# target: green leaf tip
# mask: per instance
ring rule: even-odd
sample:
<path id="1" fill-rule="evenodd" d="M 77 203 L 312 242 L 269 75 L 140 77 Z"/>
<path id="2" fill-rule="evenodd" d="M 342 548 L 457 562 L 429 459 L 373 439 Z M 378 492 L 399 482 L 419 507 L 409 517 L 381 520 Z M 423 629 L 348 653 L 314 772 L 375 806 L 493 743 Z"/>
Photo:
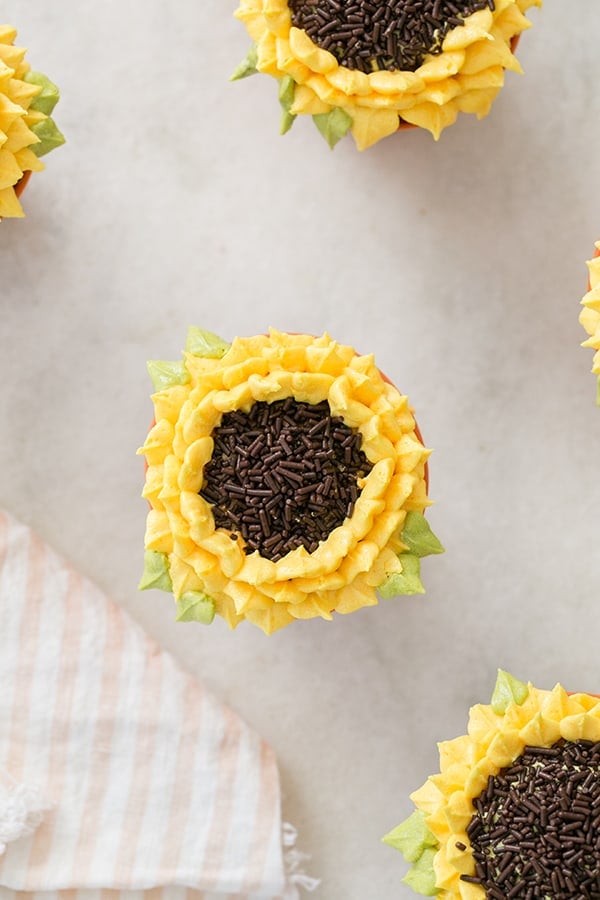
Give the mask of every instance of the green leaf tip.
<path id="1" fill-rule="evenodd" d="M 144 570 L 138 586 L 138 590 L 145 590 L 153 588 L 171 592 L 172 590 L 172 583 L 169 571 L 168 559 L 166 554 L 156 551 L 146 550 L 144 556 Z"/>
<path id="2" fill-rule="evenodd" d="M 56 125 L 52 118 L 48 117 L 31 126 L 31 130 L 39 139 L 39 143 L 32 144 L 30 148 L 38 158 L 43 156 L 65 143 L 65 138 Z"/>
<path id="3" fill-rule="evenodd" d="M 352 125 L 353 121 L 351 117 L 346 111 L 339 107 L 335 107 L 327 113 L 317 114 L 312 116 L 314 122 L 317 128 L 332 150 L 344 136 L 345 136 Z"/>
<path id="4" fill-rule="evenodd" d="M 190 382 L 190 376 L 182 361 L 151 360 L 147 362 L 147 369 L 156 391 L 160 391 L 175 385 L 182 385 Z"/>
<path id="5" fill-rule="evenodd" d="M 41 112 L 47 116 L 51 115 L 60 98 L 60 93 L 58 87 L 45 75 L 40 72 L 31 70 L 24 75 L 23 80 L 28 83 L 41 87 L 40 92 L 33 99 L 30 105 L 30 109 Z"/>
<path id="6" fill-rule="evenodd" d="M 408 818 L 383 838 L 384 843 L 388 844 L 402 853 L 407 862 L 411 863 L 411 868 L 402 881 L 407 884 L 417 893 L 427 896 L 434 896 L 438 892 L 433 862 L 439 847 L 439 842 L 427 826 L 425 814 L 419 810 L 415 810 Z"/>
<path id="7" fill-rule="evenodd" d="M 231 345 L 217 335 L 209 331 L 193 326 L 188 327 L 185 350 L 189 353 L 202 358 L 220 359 L 226 354 Z"/>
<path id="8" fill-rule="evenodd" d="M 425 814 L 420 810 L 414 810 L 412 814 L 389 833 L 382 838 L 383 842 L 400 851 L 403 855 L 407 862 L 416 862 L 422 854 L 423 850 L 428 847 L 438 847 L 438 841 L 426 824 Z"/>
<path id="9" fill-rule="evenodd" d="M 423 513 L 412 510 L 407 513 L 401 535 L 401 540 L 408 548 L 410 552 L 420 558 L 430 555 L 444 553 L 445 549 L 437 537 L 433 532 L 428 522 Z"/>
<path id="10" fill-rule="evenodd" d="M 380 595 L 383 599 L 389 599 L 399 595 L 407 595 L 422 594 L 426 592 L 420 577 L 420 561 L 419 557 L 410 553 L 403 553 L 399 556 L 402 566 L 402 572 L 389 575 L 385 581 L 379 586 L 378 591 Z"/>
<path id="11" fill-rule="evenodd" d="M 177 610 L 176 621 L 188 622 L 193 621 L 208 625 L 212 623 L 215 615 L 215 606 L 213 600 L 201 592 L 197 591 L 188 591 L 181 596 L 177 601 Z"/>
<path id="12" fill-rule="evenodd" d="M 294 100 L 296 84 L 294 80 L 291 76 L 287 75 L 280 79 L 278 91 L 279 101 L 282 108 L 282 114 L 280 132 L 282 135 L 287 133 L 290 129 L 295 121 L 296 117 L 291 111 Z"/>
<path id="13" fill-rule="evenodd" d="M 417 862 L 415 862 L 407 874 L 402 880 L 405 883 L 416 893 L 429 897 L 434 896 L 438 893 L 434 868 L 434 859 L 437 851 L 432 848 L 426 848 Z"/>
<path id="14" fill-rule="evenodd" d="M 250 49 L 247 55 L 236 68 L 230 77 L 230 81 L 240 80 L 258 73 L 257 64 L 257 49 L 256 44 L 253 44 Z"/>
<path id="15" fill-rule="evenodd" d="M 511 703 L 522 705 L 528 697 L 529 689 L 527 684 L 518 680 L 504 670 L 498 669 L 498 674 L 491 702 L 492 710 L 498 715 L 504 715 Z"/>

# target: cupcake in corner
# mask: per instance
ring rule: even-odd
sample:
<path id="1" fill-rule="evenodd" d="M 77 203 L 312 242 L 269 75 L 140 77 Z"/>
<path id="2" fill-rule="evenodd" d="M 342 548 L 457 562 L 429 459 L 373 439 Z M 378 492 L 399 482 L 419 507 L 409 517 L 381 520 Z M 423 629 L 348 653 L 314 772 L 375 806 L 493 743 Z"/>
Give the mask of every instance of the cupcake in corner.
<path id="1" fill-rule="evenodd" d="M 402 852 L 412 867 L 404 880 L 418 894 L 466 900 L 518 900 L 535 897 L 568 900 L 600 897 L 600 698 L 586 693 L 568 694 L 559 683 L 551 690 L 540 690 L 500 670 L 490 705 L 477 705 L 470 710 L 467 735 L 439 744 L 440 770 L 410 797 L 416 808 L 411 816 L 383 839 Z"/>
<path id="2" fill-rule="evenodd" d="M 378 603 L 377 592 L 383 598 L 424 592 L 420 576 L 420 558 L 444 551 L 423 515 L 427 505 L 427 451 L 407 400 L 377 369 L 372 355 L 364 356 L 328 337 L 276 332 L 226 342 L 210 332 L 190 328 L 182 362 L 153 361 L 147 365 L 154 384 L 154 423 L 141 451 L 147 462 L 144 496 L 150 504 L 145 539 L 145 566 L 140 588 L 162 588 L 174 594 L 178 619 L 210 623 L 217 613 L 233 628 L 246 619 L 269 634 L 297 620 L 345 614 Z"/>
<path id="3" fill-rule="evenodd" d="M 234 70 L 233 81 L 258 72 L 277 78 L 282 115 L 281 133 L 288 131 L 297 116 L 310 116 L 331 148 L 349 131 L 361 151 L 402 127 L 415 126 L 427 129 L 437 140 L 444 128 L 454 123 L 460 112 L 475 114 L 479 119 L 487 115 L 504 82 L 505 70 L 523 71 L 513 53 L 518 37 L 531 24 L 524 14 L 532 6 L 541 6 L 541 0 L 427 0 L 378 0 L 374 2 L 339 2 L 335 0 L 241 0 L 235 15 L 245 24 L 253 43 L 246 59 Z"/>
<path id="4" fill-rule="evenodd" d="M 589 274 L 589 289 L 582 301 L 583 308 L 580 314 L 580 322 L 590 337 L 583 343 L 583 347 L 592 347 L 596 352 L 594 356 L 592 371 L 597 377 L 597 388 L 596 401 L 600 406 L 600 240 L 596 245 L 596 250 L 594 258 L 588 262 Z"/>
<path id="5" fill-rule="evenodd" d="M 39 158 L 64 143 L 64 138 L 51 116 L 59 97 L 58 89 L 45 75 L 33 70 L 25 60 L 26 50 L 15 46 L 16 30 L 9 25 L 0 25 L 0 218 L 24 216 L 19 197 L 31 173 L 42 170 L 44 166 Z"/>

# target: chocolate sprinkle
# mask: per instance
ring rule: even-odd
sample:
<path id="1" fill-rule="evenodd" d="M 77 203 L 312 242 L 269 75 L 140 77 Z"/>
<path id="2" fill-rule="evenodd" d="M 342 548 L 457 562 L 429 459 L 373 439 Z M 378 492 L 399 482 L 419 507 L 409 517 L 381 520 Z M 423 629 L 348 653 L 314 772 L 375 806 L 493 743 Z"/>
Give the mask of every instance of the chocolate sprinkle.
<path id="1" fill-rule="evenodd" d="M 472 876 L 461 875 L 463 881 L 481 885 L 491 900 L 538 900 L 600 900 L 600 742 L 561 740 L 550 748 L 526 747 L 524 753 L 511 765 L 488 779 L 487 787 L 474 802 L 476 812 L 467 829 L 474 856 L 476 874 Z"/>
<path id="2" fill-rule="evenodd" d="M 458 2 L 447 0 L 288 0 L 293 25 L 305 31 L 315 44 L 335 55 L 341 65 L 368 73 L 378 70 L 397 70 L 414 71 L 422 64 L 426 54 L 441 54 L 443 40 L 449 31 L 455 27 L 464 25 L 464 19 L 473 13 L 486 8 L 495 9 L 494 0 L 473 0 Z"/>
<path id="3" fill-rule="evenodd" d="M 211 505 L 216 527 L 228 530 L 234 540 L 239 534 L 243 538 L 247 555 L 257 550 L 265 558 L 275 561 L 302 545 L 310 553 L 351 515 L 360 492 L 356 479 L 365 477 L 372 468 L 361 448 L 361 435 L 344 423 L 342 417 L 332 417 L 327 401 L 312 405 L 289 398 L 271 403 L 256 402 L 248 412 L 236 411 L 224 414 L 220 425 L 213 430 L 214 451 L 204 470 L 204 482 L 200 494 Z"/>

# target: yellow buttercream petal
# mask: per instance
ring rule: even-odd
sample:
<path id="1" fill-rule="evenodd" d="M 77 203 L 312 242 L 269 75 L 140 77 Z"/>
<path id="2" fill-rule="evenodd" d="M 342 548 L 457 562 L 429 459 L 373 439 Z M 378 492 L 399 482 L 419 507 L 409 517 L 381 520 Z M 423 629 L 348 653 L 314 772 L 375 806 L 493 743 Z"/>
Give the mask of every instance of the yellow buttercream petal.
<path id="1" fill-rule="evenodd" d="M 465 59 L 465 51 L 461 50 L 449 51 L 436 56 L 430 56 L 427 60 L 418 70 L 418 76 L 424 83 L 437 82 L 456 74 L 462 69 Z"/>
<path id="2" fill-rule="evenodd" d="M 524 744 L 532 746 L 551 747 L 560 737 L 560 728 L 558 723 L 538 712 L 520 731 L 519 736 Z"/>
<path id="3" fill-rule="evenodd" d="M 284 36 L 289 33 L 291 22 L 291 17 L 288 5 L 287 0 L 264 0 L 262 9 L 265 20 L 270 30 L 276 35 Z"/>
<path id="4" fill-rule="evenodd" d="M 151 510 L 148 516 L 146 530 L 145 545 L 147 549 L 167 554 L 173 551 L 173 538 L 167 514 L 157 510 Z"/>
<path id="5" fill-rule="evenodd" d="M 358 70 L 351 70 L 342 66 L 339 66 L 326 73 L 327 81 L 337 90 L 348 96 L 366 96 L 372 94 L 373 82 L 369 75 Z M 396 93 L 398 89 L 394 89 L 389 93 Z"/>
<path id="6" fill-rule="evenodd" d="M 448 33 L 444 39 L 443 46 L 443 51 L 452 51 L 461 50 L 478 41 L 488 39 L 494 20 L 494 12 L 488 9 L 476 11 L 464 20 L 464 25 L 455 28 Z"/>
<path id="7" fill-rule="evenodd" d="M 499 88 L 487 88 L 483 90 L 471 90 L 456 97 L 454 103 L 459 111 L 469 113 L 476 115 L 478 119 L 485 117 L 489 111 L 493 102 L 499 91 Z"/>
<path id="8" fill-rule="evenodd" d="M 304 31 L 295 27 L 291 27 L 289 33 L 289 38 L 290 48 L 295 57 L 307 66 L 313 73 L 324 74 L 333 71 L 339 67 L 338 63 L 334 55 L 327 51 L 317 47 Z"/>
<path id="9" fill-rule="evenodd" d="M 522 73 L 521 66 L 506 42 L 494 36 L 494 39 L 474 43 L 465 50 L 464 61 L 459 73 L 461 76 L 478 74 L 484 72 L 490 68 L 499 65 L 506 69 Z M 484 85 L 485 88 L 493 85 Z"/>
<path id="10" fill-rule="evenodd" d="M 485 896 L 485 892 L 481 886 L 477 884 L 474 884 L 463 881 L 459 881 L 458 886 L 458 896 L 463 900 L 484 900 Z"/>
<path id="11" fill-rule="evenodd" d="M 493 66 L 471 75 L 462 75 L 457 78 L 458 83 L 465 94 L 473 91 L 498 89 L 504 85 L 504 69 L 500 66 Z"/>
<path id="12" fill-rule="evenodd" d="M 420 103 L 412 108 L 403 113 L 403 118 L 408 122 L 417 125 L 430 131 L 434 138 L 438 140 L 443 129 L 455 121 L 459 110 L 454 101 L 450 101 L 446 105 L 440 106 L 431 102 Z"/>
<path id="13" fill-rule="evenodd" d="M 317 115 L 329 112 L 331 110 L 331 106 L 319 98 L 315 93 L 313 89 L 304 84 L 298 84 L 296 88 L 291 109 L 292 114 L 297 115 L 304 114 L 313 115 Z"/>
<path id="14" fill-rule="evenodd" d="M 368 606 L 374 606 L 378 604 L 378 599 L 372 589 L 363 581 L 357 578 L 353 584 L 346 586 L 340 590 L 339 597 L 336 604 L 335 611 L 343 615 L 351 613 Z"/>
<path id="15" fill-rule="evenodd" d="M 366 149 L 385 137 L 395 132 L 398 128 L 399 121 L 397 111 L 386 109 L 374 109 L 356 108 L 352 115 L 353 121 L 351 131 L 359 150 Z"/>
<path id="16" fill-rule="evenodd" d="M 565 740 L 574 741 L 585 740 L 595 742 L 600 741 L 600 712 L 596 711 L 595 715 L 593 712 L 580 714 L 564 718 L 560 723 L 560 734 Z"/>
<path id="17" fill-rule="evenodd" d="M 467 797 L 463 791 L 459 790 L 455 790 L 449 795 L 444 812 L 449 829 L 454 834 L 459 834 L 465 831 L 472 818 L 474 811 L 474 807 L 471 799 Z M 469 847 L 469 842 L 464 840 L 465 845 Z"/>
<path id="18" fill-rule="evenodd" d="M 443 773 L 451 766 L 461 762 L 470 761 L 469 757 L 472 744 L 470 737 L 466 735 L 452 740 L 438 743 L 438 748 L 440 760 L 440 770 Z"/>
<path id="19" fill-rule="evenodd" d="M 0 149 L 0 190 L 11 188 L 21 179 L 23 172 L 17 161 L 13 152 L 4 149 Z"/>
<path id="20" fill-rule="evenodd" d="M 262 73 L 277 77 L 279 70 L 276 35 L 270 32 L 264 32 L 256 44 L 257 57 L 256 68 Z"/>
<path id="21" fill-rule="evenodd" d="M 584 307 L 580 314 L 579 321 L 590 337 L 581 346 L 590 347 L 598 351 L 594 356 L 592 370 L 596 374 L 600 374 L 600 256 L 596 256 L 593 260 L 588 262 L 590 289 L 581 302 Z M 596 245 L 596 250 L 600 252 L 600 240 Z"/>

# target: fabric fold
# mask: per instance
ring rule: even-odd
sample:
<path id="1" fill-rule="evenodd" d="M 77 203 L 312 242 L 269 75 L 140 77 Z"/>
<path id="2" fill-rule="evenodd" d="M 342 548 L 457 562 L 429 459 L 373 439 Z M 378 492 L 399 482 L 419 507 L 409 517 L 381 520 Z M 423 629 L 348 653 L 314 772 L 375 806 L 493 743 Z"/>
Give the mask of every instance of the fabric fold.
<path id="1" fill-rule="evenodd" d="M 164 900 L 295 900 L 300 885 L 313 890 L 317 883 L 297 871 L 286 872 L 281 821 L 279 777 L 273 750 L 244 721 L 187 674 L 127 614 L 47 547 L 30 529 L 0 511 L 0 684 L 0 770 L 5 770 L 13 784 L 36 785 L 46 812 L 31 832 L 8 844 L 0 860 L 1 900 Z"/>

